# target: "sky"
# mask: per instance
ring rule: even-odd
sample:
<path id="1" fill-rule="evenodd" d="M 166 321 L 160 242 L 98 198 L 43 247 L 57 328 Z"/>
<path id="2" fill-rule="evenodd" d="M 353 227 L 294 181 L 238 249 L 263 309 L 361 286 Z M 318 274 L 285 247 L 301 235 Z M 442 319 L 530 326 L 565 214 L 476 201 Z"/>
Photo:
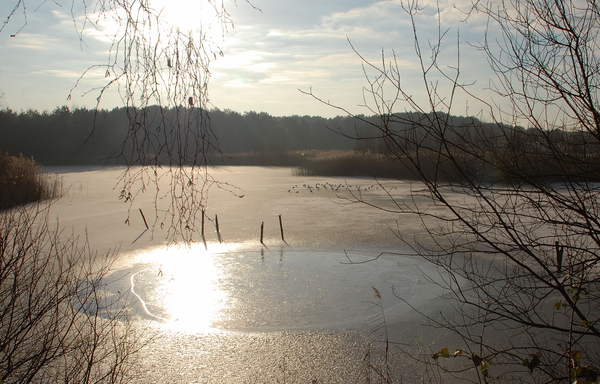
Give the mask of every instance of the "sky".
<path id="1" fill-rule="evenodd" d="M 368 83 L 363 70 L 363 59 L 380 66 L 384 54 L 386 63 L 395 55 L 401 76 L 402 87 L 422 104 L 426 104 L 421 68 L 416 60 L 415 47 L 410 17 L 402 8 L 400 0 L 252 0 L 252 7 L 245 0 L 223 0 L 233 22 L 222 35 L 218 27 L 212 39 L 223 54 L 211 62 L 209 92 L 211 106 L 220 109 L 265 112 L 274 115 L 309 115 L 332 116 L 343 114 L 341 110 L 328 106 L 301 92 L 312 91 L 317 97 L 355 113 L 371 114 L 366 107 L 363 90 Z M 30 109 L 51 111 L 58 106 L 66 105 L 72 108 L 95 106 L 98 90 L 107 81 L 95 70 L 80 80 L 81 75 L 91 66 L 106 63 L 110 44 L 105 34 L 87 30 L 81 35 L 80 0 L 29 0 L 21 4 L 26 4 L 26 20 L 21 6 L 0 33 L 0 105 L 17 111 Z M 453 75 L 460 47 L 461 82 L 474 84 L 468 89 L 484 98 L 491 97 L 488 88 L 490 73 L 485 56 L 472 45 L 483 41 L 486 19 L 480 15 L 472 15 L 465 23 L 463 10 L 468 10 L 469 0 L 424 0 L 419 3 L 425 7 L 416 18 L 417 30 L 425 59 L 429 60 L 428 44 L 436 39 L 439 29 L 446 32 L 439 61 L 444 71 Z M 172 23 L 207 22 L 194 7 L 203 0 L 153 0 L 157 8 L 164 8 L 165 19 Z M 459 94 L 453 109 L 455 115 L 477 115 L 485 107 Z M 123 105 L 114 88 L 103 95 L 100 107 L 110 109 Z M 0 14 L 4 21 L 19 0 L 4 0 L 0 6 Z M 400 101 L 394 106 L 398 111 L 412 109 Z M 449 94 L 443 80 L 439 86 L 441 94 Z M 394 94 L 386 89 L 385 97 L 393 98 Z"/>

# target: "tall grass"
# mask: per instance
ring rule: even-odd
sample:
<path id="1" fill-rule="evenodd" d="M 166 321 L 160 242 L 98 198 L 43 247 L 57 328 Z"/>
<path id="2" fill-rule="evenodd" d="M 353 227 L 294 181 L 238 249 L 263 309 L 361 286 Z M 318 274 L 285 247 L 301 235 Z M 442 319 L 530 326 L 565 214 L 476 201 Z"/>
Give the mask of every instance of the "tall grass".
<path id="1" fill-rule="evenodd" d="M 31 158 L 27 158 L 21 155 L 17 157 L 9 155 L 5 153 L 0 153 L 0 210 L 5 210 L 13 207 L 56 197 L 60 194 L 61 184 L 58 178 L 50 176 Z"/>
<path id="2" fill-rule="evenodd" d="M 363 176 L 405 179 L 415 178 L 414 176 L 404 164 L 388 157 L 384 155 L 368 151 L 334 150 L 328 151 L 308 151 L 303 158 L 294 172 L 295 175 L 302 176 Z"/>
<path id="3" fill-rule="evenodd" d="M 537 152 L 519 152 L 515 150 L 502 151 L 498 150 L 467 153 L 457 151 L 443 153 L 428 149 L 420 149 L 412 153 L 400 154 L 394 156 L 368 151 L 343 151 L 339 150 L 321 151 L 306 151 L 295 166 L 294 175 L 301 176 L 360 176 L 409 180 L 433 180 L 449 182 L 490 183 L 517 183 L 575 181 L 600 181 L 600 156 L 589 156 L 583 161 L 573 156 L 560 162 L 549 153 Z"/>
<path id="4" fill-rule="evenodd" d="M 211 165 L 218 166 L 265 166 L 296 167 L 301 165 L 304 160 L 305 151 L 254 151 L 250 152 L 225 153 L 216 155 L 214 153 L 210 158 Z"/>

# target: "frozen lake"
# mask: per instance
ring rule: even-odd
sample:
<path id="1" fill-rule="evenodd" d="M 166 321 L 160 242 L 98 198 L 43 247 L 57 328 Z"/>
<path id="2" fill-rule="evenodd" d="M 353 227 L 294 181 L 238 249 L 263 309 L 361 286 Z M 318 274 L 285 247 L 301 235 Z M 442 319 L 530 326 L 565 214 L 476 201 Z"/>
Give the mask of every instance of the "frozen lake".
<path id="1" fill-rule="evenodd" d="M 167 245 L 165 230 L 146 231 L 139 209 L 151 220 L 154 210 L 152 187 L 130 205 L 118 200 L 119 188 L 114 188 L 123 168 L 52 167 L 49 171 L 61 174 L 67 193 L 51 208 L 62 226 L 88 236 L 91 248 L 102 252 L 110 248 L 119 250 L 119 259 L 106 290 L 113 293 L 130 291 L 134 314 L 157 334 L 152 342 L 142 353 L 135 374 L 138 383 L 232 383 L 299 382 L 340 383 L 351 382 L 360 377 L 364 357 L 369 345 L 375 350 L 381 346 L 382 319 L 384 315 L 391 340 L 426 347 L 441 336 L 418 324 L 423 321 L 406 303 L 425 313 L 434 315 L 449 308 L 440 290 L 426 276 L 440 278 L 435 269 L 403 248 L 389 227 L 397 229 L 407 236 L 418 236 L 420 230 L 414 217 L 396 215 L 344 200 L 350 193 L 359 194 L 375 202 L 386 204 L 386 195 L 371 178 L 295 177 L 289 168 L 231 167 L 214 169 L 211 173 L 215 179 L 235 186 L 240 192 L 235 195 L 217 188 L 210 191 L 207 217 L 218 215 L 222 244 L 211 221 L 207 224 L 206 245 L 200 242 L 187 246 Z M 381 182 L 398 199 L 407 198 L 413 184 L 397 181 Z M 406 374 L 405 362 L 393 361 L 397 374 Z M 280 237 L 279 214 L 285 230 L 285 242 Z M 263 245 L 259 236 L 262 222 L 265 226 Z M 381 293 L 381 300 L 374 295 L 374 287 Z"/>
<path id="2" fill-rule="evenodd" d="M 348 258 L 356 262 L 364 261 L 371 257 L 360 253 L 296 249 L 273 251 L 266 250 L 236 249 L 235 245 L 223 246 L 220 251 L 206 252 L 203 245 L 194 245 L 191 249 L 184 247 L 159 249 L 140 254 L 129 268 L 122 268 L 111 277 L 113 291 L 123 292 L 133 284 L 139 303 L 138 313 L 144 318 L 158 321 L 166 328 L 177 331 L 197 333 L 221 330 L 248 331 L 265 331 L 335 329 L 366 329 L 382 312 L 373 305 L 378 304 L 372 287 L 379 289 L 386 299 L 385 313 L 388 322 L 394 322 L 412 315 L 404 304 L 392 297 L 388 292 L 392 287 L 398 296 L 415 306 L 422 308 L 439 295 L 423 277 L 423 273 L 436 274 L 434 269 L 415 258 L 385 256 L 367 264 L 351 264 Z"/>

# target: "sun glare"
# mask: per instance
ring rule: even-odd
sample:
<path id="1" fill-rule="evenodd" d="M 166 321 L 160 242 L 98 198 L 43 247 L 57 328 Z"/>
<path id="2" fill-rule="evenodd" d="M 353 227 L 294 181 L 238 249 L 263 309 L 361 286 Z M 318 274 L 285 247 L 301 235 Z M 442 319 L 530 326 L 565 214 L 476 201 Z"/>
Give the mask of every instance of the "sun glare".
<path id="1" fill-rule="evenodd" d="M 137 22 L 136 31 L 141 31 L 152 40 L 168 39 L 167 37 L 176 33 L 192 36 L 202 36 L 202 40 L 211 44 L 219 45 L 223 42 L 225 34 L 230 23 L 227 13 L 215 3 L 190 0 L 150 0 L 147 6 L 136 8 L 135 4 L 126 9 L 119 8 L 107 11 L 105 10 L 94 15 L 88 15 L 88 19 L 97 20 L 95 28 L 90 28 L 85 32 L 93 37 L 106 42 L 111 42 L 124 31 L 128 23 L 123 22 L 132 18 L 140 18 L 132 21 Z M 157 17 L 159 24 L 147 17 L 151 14 Z"/>
<path id="2" fill-rule="evenodd" d="M 161 20 L 167 23 L 169 27 L 177 29 L 183 33 L 199 29 L 207 36 L 209 41 L 217 43 L 223 39 L 227 21 L 226 13 L 216 4 L 213 5 L 212 2 L 207 2 L 192 0 L 153 0 L 151 4 L 160 14 Z"/>
<path id="3" fill-rule="evenodd" d="M 135 292 L 148 316 L 160 321 L 166 327 L 177 331 L 196 332 L 212 332 L 216 331 L 213 324 L 220 319 L 220 314 L 227 301 L 226 293 L 219 288 L 219 281 L 223 274 L 216 259 L 225 249 L 206 250 L 203 244 L 189 246 L 162 248 L 143 254 L 138 257 L 140 263 L 151 266 L 139 271 L 133 286 L 139 286 Z M 231 252 L 231 244 L 226 249 Z"/>

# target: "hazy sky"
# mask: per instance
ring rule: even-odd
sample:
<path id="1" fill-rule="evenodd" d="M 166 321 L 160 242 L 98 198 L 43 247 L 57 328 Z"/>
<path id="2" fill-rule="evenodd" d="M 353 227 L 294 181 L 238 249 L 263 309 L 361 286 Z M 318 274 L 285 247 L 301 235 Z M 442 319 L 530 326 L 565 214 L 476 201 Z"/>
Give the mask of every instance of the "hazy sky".
<path id="1" fill-rule="evenodd" d="M 414 95 L 424 95 L 419 66 L 416 62 L 412 28 L 409 18 L 397 0 L 252 0 L 255 10 L 242 0 L 225 2 L 235 24 L 218 43 L 224 55 L 211 63 L 210 99 L 213 106 L 223 109 L 265 111 L 274 115 L 312 115 L 335 116 L 342 112 L 323 105 L 297 90 L 311 90 L 320 97 L 357 113 L 370 113 L 360 106 L 363 102 L 362 88 L 366 85 L 361 60 L 351 47 L 348 40 L 364 58 L 381 64 L 382 49 L 389 59 L 395 52 L 402 75 L 402 85 Z M 72 4 L 81 0 L 30 0 L 25 3 L 27 7 L 27 25 L 14 37 L 10 37 L 24 25 L 22 9 L 18 10 L 0 35 L 0 90 L 5 94 L 0 104 L 16 110 L 24 109 L 51 110 L 60 105 L 93 107 L 97 93 L 93 91 L 84 96 L 85 92 L 103 83 L 102 76 L 88 76 L 76 89 L 71 100 L 66 100 L 70 90 L 75 86 L 80 75 L 91 65 L 106 63 L 109 43 L 88 32 L 80 42 L 71 12 L 77 13 Z M 464 82 L 477 81 L 471 90 L 479 94 L 487 87 L 489 74 L 485 57 L 469 44 L 484 40 L 485 18 L 476 14 L 466 23 L 459 21 L 465 17 L 457 8 L 468 9 L 468 0 L 449 1 L 440 0 L 442 30 L 448 29 L 440 62 L 446 70 L 457 64 L 457 43 L 460 39 L 460 62 Z M 429 58 L 427 43 L 438 34 L 436 1 L 426 0 L 421 5 L 430 4 L 417 19 L 419 35 L 424 48 L 423 57 Z M 169 18 L 183 22 L 196 19 L 187 2 L 198 2 L 203 0 L 155 0 L 165 2 L 170 9 Z M 476 103 L 459 98 L 453 113 L 474 115 L 481 109 Z M 120 105 L 120 99 L 110 92 L 103 99 L 101 106 L 109 109 Z M 2 0 L 0 6 L 0 16 L 8 15 L 18 0 Z M 401 103 L 396 109 L 405 109 Z"/>

